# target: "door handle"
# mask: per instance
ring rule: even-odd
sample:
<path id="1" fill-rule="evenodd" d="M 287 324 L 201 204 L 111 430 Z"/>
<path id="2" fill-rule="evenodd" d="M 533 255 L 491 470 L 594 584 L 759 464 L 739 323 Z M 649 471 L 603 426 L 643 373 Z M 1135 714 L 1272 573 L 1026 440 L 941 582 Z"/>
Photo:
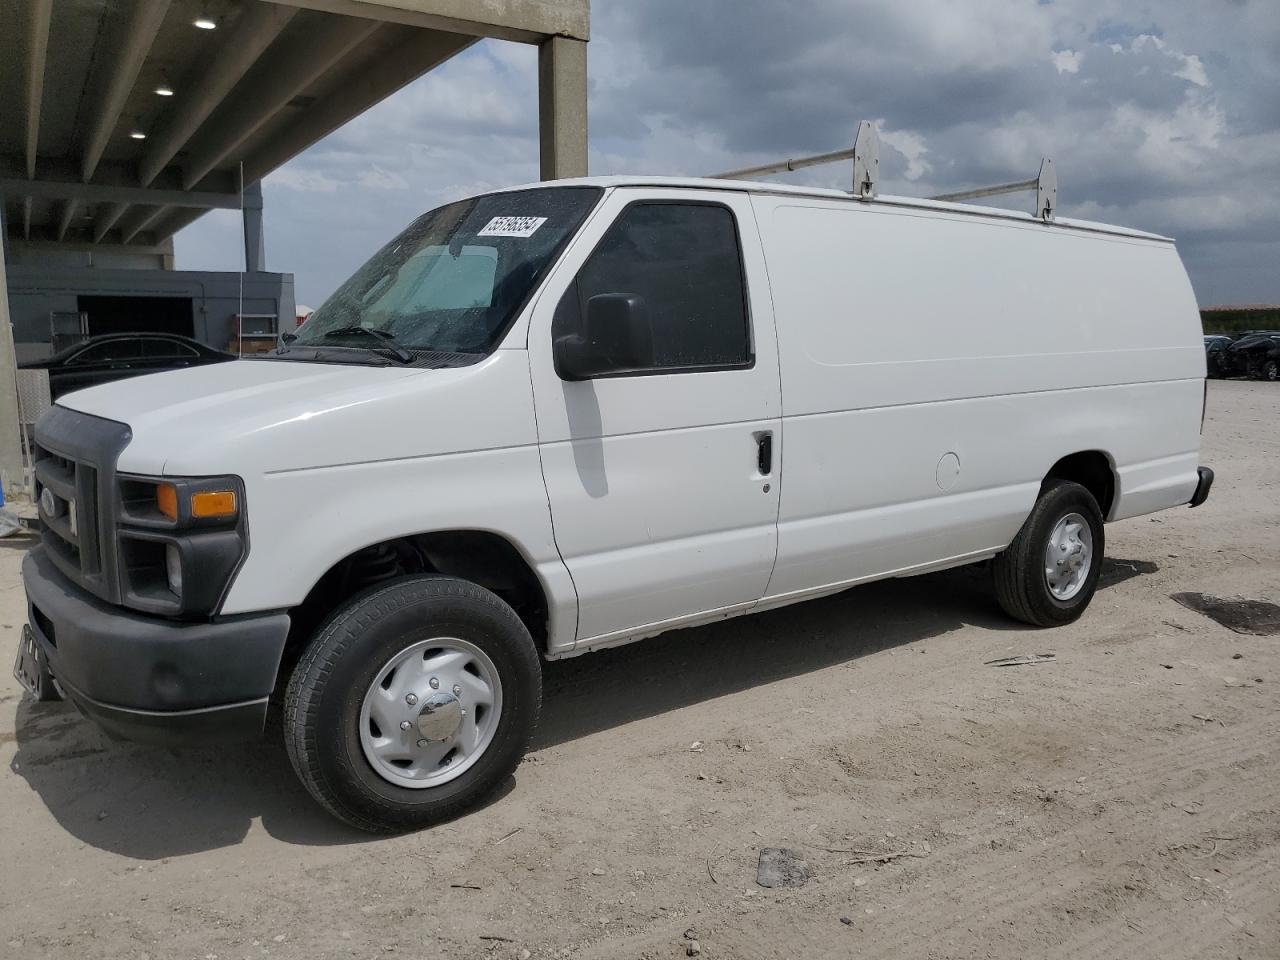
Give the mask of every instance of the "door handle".
<path id="1" fill-rule="evenodd" d="M 757 464 L 759 475 L 768 476 L 772 471 L 772 432 L 765 432 L 758 436 L 757 447 Z"/>

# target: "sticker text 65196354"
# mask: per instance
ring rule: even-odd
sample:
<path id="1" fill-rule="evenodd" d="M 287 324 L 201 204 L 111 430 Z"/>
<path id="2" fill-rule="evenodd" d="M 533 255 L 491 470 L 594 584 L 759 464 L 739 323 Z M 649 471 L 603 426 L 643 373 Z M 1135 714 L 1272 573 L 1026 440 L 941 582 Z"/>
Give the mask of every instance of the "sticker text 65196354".
<path id="1" fill-rule="evenodd" d="M 481 237 L 490 236 L 528 238 L 548 219 L 544 217 L 498 216 L 493 218 L 478 232 L 477 236 Z"/>

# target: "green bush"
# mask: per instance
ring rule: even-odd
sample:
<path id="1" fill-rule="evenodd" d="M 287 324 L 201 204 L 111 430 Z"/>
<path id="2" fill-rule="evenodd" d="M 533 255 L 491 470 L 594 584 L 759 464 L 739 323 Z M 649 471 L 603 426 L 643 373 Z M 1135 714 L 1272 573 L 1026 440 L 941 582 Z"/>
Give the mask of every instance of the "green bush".
<path id="1" fill-rule="evenodd" d="M 1251 306 L 1236 308 L 1213 308 L 1200 311 L 1203 329 L 1206 334 L 1215 333 L 1233 334 L 1248 330 L 1273 330 L 1280 329 L 1280 306 Z"/>

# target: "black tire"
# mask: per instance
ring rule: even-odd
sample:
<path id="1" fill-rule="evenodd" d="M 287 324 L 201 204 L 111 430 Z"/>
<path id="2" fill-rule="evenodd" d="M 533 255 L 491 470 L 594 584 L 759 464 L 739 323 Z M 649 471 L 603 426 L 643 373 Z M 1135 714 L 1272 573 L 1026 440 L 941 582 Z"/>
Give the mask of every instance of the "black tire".
<path id="1" fill-rule="evenodd" d="M 293 767 L 307 790 L 330 813 L 358 829 L 376 833 L 395 833 L 436 823 L 462 814 L 507 780 L 526 752 L 541 706 L 541 661 L 530 634 L 515 612 L 492 592 L 464 580 L 438 576 L 411 576 L 376 586 L 347 602 L 319 629 L 294 670 L 287 689 L 284 710 L 284 739 Z M 360 742 L 359 717 L 364 694 L 382 666 L 411 644 L 437 636 L 458 637 L 480 648 L 495 665 L 502 688 L 502 709 L 492 741 L 465 772 L 444 784 L 418 789 L 400 786 L 379 775 L 367 759 Z"/>
<path id="2" fill-rule="evenodd" d="M 1050 480 L 1045 485 L 1030 514 L 1008 548 L 994 559 L 992 566 L 995 592 L 1000 605 L 1009 616 L 1034 626 L 1051 627 L 1069 623 L 1079 618 L 1091 600 L 1096 589 L 1105 548 L 1103 516 L 1095 499 L 1087 489 L 1077 483 L 1061 480 Z M 1079 591 L 1068 600 L 1060 600 L 1051 593 L 1044 571 L 1044 556 L 1050 535 L 1060 520 L 1073 512 L 1079 514 L 1088 522 L 1093 545 L 1089 571 Z"/>
<path id="3" fill-rule="evenodd" d="M 1261 374 L 1262 379 L 1273 382 L 1280 380 L 1280 364 L 1275 360 L 1270 360 L 1263 364 Z"/>

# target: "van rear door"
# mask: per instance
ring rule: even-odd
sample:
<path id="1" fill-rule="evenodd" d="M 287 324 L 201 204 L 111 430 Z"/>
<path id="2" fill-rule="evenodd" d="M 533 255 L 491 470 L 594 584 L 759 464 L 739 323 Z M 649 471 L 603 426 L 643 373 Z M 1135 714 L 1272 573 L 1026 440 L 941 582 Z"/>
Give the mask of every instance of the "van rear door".
<path id="1" fill-rule="evenodd" d="M 754 217 L 746 195 L 719 191 L 665 191 L 634 189 L 613 191 L 562 260 L 535 307 L 528 340 L 542 459 L 557 545 L 573 578 L 579 601 L 578 639 L 603 642 L 693 618 L 707 611 L 747 607 L 763 595 L 775 558 L 780 450 L 780 389 L 771 305 Z M 652 332 L 652 359 L 646 366 L 580 380 L 564 379 L 555 369 L 554 339 L 581 336 L 592 297 L 625 294 L 642 311 Z"/>

